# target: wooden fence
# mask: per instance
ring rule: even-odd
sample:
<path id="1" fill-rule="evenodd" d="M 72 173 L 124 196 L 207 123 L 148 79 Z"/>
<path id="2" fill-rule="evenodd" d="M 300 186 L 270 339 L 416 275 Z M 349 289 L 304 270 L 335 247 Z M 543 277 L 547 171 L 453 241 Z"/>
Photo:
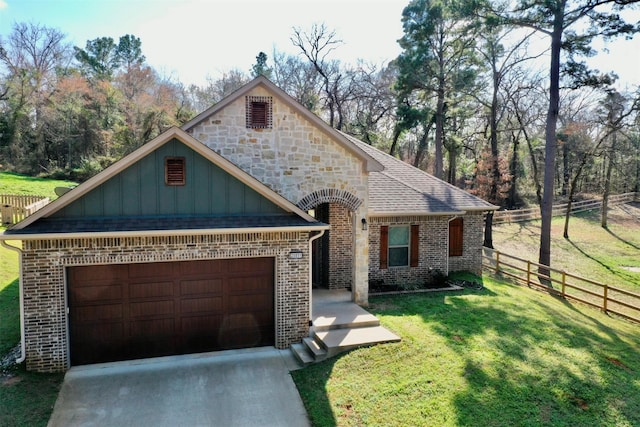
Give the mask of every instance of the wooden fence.
<path id="1" fill-rule="evenodd" d="M 495 225 L 502 223 L 518 222 L 537 219 L 541 218 L 539 206 L 534 208 L 498 211 L 494 212 L 493 223 Z M 577 213 L 602 208 L 602 199 L 592 199 L 590 200 L 572 202 L 571 213 Z M 608 206 L 612 207 L 618 205 L 632 202 L 640 199 L 640 194 L 632 192 L 618 195 L 613 195 L 609 197 Z M 553 205 L 552 216 L 565 216 L 568 208 L 568 203 Z"/>
<path id="2" fill-rule="evenodd" d="M 549 271 L 549 275 L 541 275 L 538 271 L 540 264 L 487 248 L 483 248 L 483 268 L 493 273 L 512 278 L 517 283 L 567 299 L 577 301 L 599 309 L 606 313 L 612 313 L 640 324 L 640 293 L 632 292 L 621 288 L 599 283 L 592 280 L 559 270 L 548 267 L 544 267 Z M 559 285 L 559 289 L 542 283 L 546 281 L 553 285 Z"/>
<path id="3" fill-rule="evenodd" d="M 6 195 L 0 194 L 0 220 L 3 225 L 7 225 L 14 224 L 22 220 L 36 211 L 47 205 L 50 201 L 49 197 L 25 195 Z"/>

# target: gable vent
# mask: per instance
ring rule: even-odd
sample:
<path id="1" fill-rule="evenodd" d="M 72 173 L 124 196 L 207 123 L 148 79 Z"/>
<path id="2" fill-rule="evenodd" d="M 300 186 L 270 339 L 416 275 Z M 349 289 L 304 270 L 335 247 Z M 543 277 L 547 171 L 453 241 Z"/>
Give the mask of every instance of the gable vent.
<path id="1" fill-rule="evenodd" d="M 165 181 L 166 185 L 176 186 L 180 186 L 185 185 L 186 180 L 185 165 L 185 157 L 166 157 L 165 160 Z"/>
<path id="2" fill-rule="evenodd" d="M 272 128 L 273 122 L 272 116 L 273 108 L 273 99 L 269 96 L 246 96 L 246 128 L 261 129 Z"/>

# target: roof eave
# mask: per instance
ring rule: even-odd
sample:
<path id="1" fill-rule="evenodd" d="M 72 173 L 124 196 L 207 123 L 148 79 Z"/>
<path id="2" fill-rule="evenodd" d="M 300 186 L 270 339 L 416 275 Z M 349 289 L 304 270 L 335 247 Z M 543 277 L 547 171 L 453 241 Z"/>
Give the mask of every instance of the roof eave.
<path id="1" fill-rule="evenodd" d="M 0 235 L 0 241 L 14 240 L 19 241 L 48 240 L 59 240 L 93 238 L 113 238 L 136 237 L 180 236 L 205 235 L 220 235 L 254 233 L 299 232 L 330 230 L 330 225 L 324 224 L 301 226 L 259 227 L 231 228 L 201 229 L 166 230 L 120 231 L 97 232 L 55 233 L 19 234 L 7 234 L 6 231 Z"/>

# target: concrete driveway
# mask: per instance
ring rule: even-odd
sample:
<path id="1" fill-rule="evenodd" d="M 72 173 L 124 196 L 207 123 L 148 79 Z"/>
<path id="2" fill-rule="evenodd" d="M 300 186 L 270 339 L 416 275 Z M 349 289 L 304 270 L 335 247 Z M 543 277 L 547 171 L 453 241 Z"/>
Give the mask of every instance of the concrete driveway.
<path id="1" fill-rule="evenodd" d="M 266 347 L 254 349 L 228 351 L 75 367 L 67 372 L 48 427 L 91 426 L 173 426 L 310 426 L 303 404 L 289 372 L 298 367 L 290 351 Z"/>

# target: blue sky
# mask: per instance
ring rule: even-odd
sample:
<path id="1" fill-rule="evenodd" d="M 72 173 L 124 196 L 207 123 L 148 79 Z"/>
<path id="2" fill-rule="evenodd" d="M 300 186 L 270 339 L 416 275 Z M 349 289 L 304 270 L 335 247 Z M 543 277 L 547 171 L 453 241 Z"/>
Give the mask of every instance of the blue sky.
<path id="1" fill-rule="evenodd" d="M 248 72 L 258 53 L 264 50 L 270 57 L 273 48 L 293 54 L 299 54 L 290 41 L 293 26 L 308 30 L 313 23 L 323 23 L 343 40 L 344 44 L 335 51 L 335 58 L 352 63 L 359 59 L 380 63 L 393 59 L 401 52 L 396 40 L 402 36 L 401 13 L 410 0 L 0 0 L 0 36 L 6 36 L 15 22 L 32 22 L 56 28 L 67 34 L 69 42 L 83 48 L 87 40 L 108 36 L 117 39 L 124 34 L 133 34 L 141 39 L 143 51 L 149 64 L 165 76 L 172 76 L 184 83 L 204 84 L 208 75 L 214 78 L 234 68 Z M 615 70 L 626 84 L 640 85 L 640 34 L 630 41 L 621 41 L 607 46 L 611 51 L 600 54 L 591 64 L 604 71 Z"/>

